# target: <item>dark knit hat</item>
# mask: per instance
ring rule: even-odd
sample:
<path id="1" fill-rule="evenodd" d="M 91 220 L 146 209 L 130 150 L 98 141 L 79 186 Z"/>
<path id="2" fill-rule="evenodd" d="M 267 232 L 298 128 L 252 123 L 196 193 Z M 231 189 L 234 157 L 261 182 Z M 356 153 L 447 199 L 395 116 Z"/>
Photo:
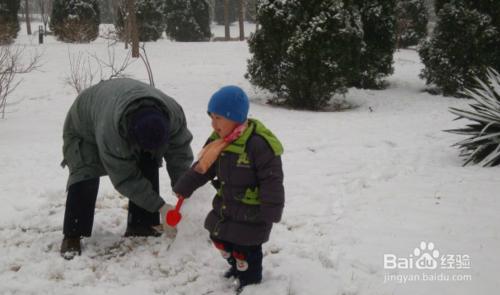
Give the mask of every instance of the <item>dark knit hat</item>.
<path id="1" fill-rule="evenodd" d="M 168 117 L 156 108 L 152 107 L 143 107 L 133 112 L 130 116 L 128 129 L 129 135 L 141 148 L 148 150 L 155 150 L 168 142 L 169 126 Z"/>
<path id="2" fill-rule="evenodd" d="M 212 95 L 208 105 L 208 113 L 214 113 L 236 122 L 240 123 L 244 123 L 247 119 L 249 108 L 249 103 L 248 98 L 246 94 L 240 87 L 234 86 L 225 86 L 220 89 Z"/>

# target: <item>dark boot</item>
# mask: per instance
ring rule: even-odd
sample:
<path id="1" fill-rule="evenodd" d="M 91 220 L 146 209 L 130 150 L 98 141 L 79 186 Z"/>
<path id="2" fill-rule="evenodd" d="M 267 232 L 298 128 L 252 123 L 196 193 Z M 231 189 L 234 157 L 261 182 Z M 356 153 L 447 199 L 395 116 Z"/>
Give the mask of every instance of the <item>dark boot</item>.
<path id="1" fill-rule="evenodd" d="M 236 266 L 238 274 L 237 276 L 239 280 L 239 285 L 237 289 L 237 294 L 243 291 L 244 288 L 249 285 L 261 283 L 262 279 L 262 263 L 263 255 L 261 245 L 257 246 L 238 246 L 237 249 L 233 252 L 233 256 L 236 260 Z"/>
<path id="2" fill-rule="evenodd" d="M 211 236 L 211 239 L 214 245 L 220 252 L 223 258 L 227 261 L 230 266 L 230 268 L 223 274 L 224 278 L 233 278 L 231 277 L 237 278 L 238 274 L 238 272 L 236 266 L 236 261 L 234 257 L 232 255 L 233 248 L 233 244 L 228 242 L 217 239 Z"/>
<path id="3" fill-rule="evenodd" d="M 261 271 L 259 274 L 245 275 L 241 275 L 241 272 L 239 276 L 238 275 L 239 281 L 239 285 L 237 289 L 236 290 L 237 294 L 241 293 L 246 286 L 254 284 L 260 284 L 262 280 L 262 276 Z"/>
<path id="4" fill-rule="evenodd" d="M 80 256 L 81 254 L 81 250 L 80 237 L 64 237 L 62 242 L 61 244 L 60 253 L 62 257 L 68 260 L 69 260 L 73 259 L 76 255 Z"/>
<path id="5" fill-rule="evenodd" d="M 234 258 L 232 257 L 231 257 L 227 259 L 228 263 L 231 265 L 229 269 L 224 274 L 224 278 L 228 278 L 228 279 L 233 277 L 236 278 L 238 277 L 238 272 L 236 266 L 236 262 Z"/>

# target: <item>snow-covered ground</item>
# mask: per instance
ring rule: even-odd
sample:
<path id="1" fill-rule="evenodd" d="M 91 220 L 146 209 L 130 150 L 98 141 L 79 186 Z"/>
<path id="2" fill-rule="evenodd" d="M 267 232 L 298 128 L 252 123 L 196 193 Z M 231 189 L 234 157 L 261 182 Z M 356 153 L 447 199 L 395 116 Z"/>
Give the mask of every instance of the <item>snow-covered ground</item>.
<path id="1" fill-rule="evenodd" d="M 417 77 L 422 66 L 415 51 L 403 50 L 395 54 L 395 73 L 388 80 L 391 86 L 384 91 L 350 90 L 345 99 L 358 107 L 341 112 L 310 112 L 271 107 L 263 103 L 269 95 L 253 88 L 243 76 L 249 52 L 245 42 L 178 43 L 161 40 L 146 44 L 157 87 L 176 99 L 184 107 L 190 129 L 194 135 L 193 150 L 198 151 L 210 132 L 210 123 L 205 110 L 210 95 L 222 85 L 235 84 L 247 90 L 252 101 L 250 115 L 261 120 L 275 132 L 285 146 L 284 162 L 286 203 L 283 220 L 274 227 L 270 242 L 265 244 L 264 279 L 262 285 L 249 287 L 242 294 L 276 295 L 329 294 L 495 294 L 499 291 L 500 257 L 500 195 L 499 168 L 462 167 L 457 150 L 449 146 L 462 138 L 442 131 L 464 125 L 465 121 L 454 121 L 447 109 L 451 106 L 465 107 L 468 101 L 429 95 L 423 91 L 425 84 Z M 221 278 L 227 265 L 211 245 L 202 224 L 214 192 L 209 186 L 200 189 L 185 205 L 177 239 L 172 242 L 162 238 L 122 238 L 126 223 L 126 200 L 115 191 L 107 178 L 102 178 L 92 238 L 84 239 L 82 256 L 68 262 L 59 256 L 67 171 L 60 168 L 63 119 L 76 94 L 64 81 L 69 72 L 68 52 L 94 54 L 105 57 L 107 41 L 102 39 L 79 45 L 59 43 L 49 36 L 41 47 L 22 33 L 16 43 L 26 45 L 27 51 L 43 50 L 43 65 L 39 71 L 22 76 L 23 82 L 10 98 L 5 119 L 0 123 L 0 294 L 234 294 L 232 282 Z M 147 73 L 139 60 L 126 71 L 134 78 L 147 81 Z M 161 171 L 161 193 L 167 201 L 174 202 L 166 172 Z M 418 269 L 413 262 L 423 257 L 438 264 L 432 269 Z M 384 254 L 387 267 L 391 267 L 391 259 L 398 257 L 398 269 L 384 269 Z M 116 46 L 116 56 L 124 56 L 123 43 Z M 221 36 L 223 30 L 218 26 L 214 31 Z M 414 268 L 405 270 L 405 261 Z"/>

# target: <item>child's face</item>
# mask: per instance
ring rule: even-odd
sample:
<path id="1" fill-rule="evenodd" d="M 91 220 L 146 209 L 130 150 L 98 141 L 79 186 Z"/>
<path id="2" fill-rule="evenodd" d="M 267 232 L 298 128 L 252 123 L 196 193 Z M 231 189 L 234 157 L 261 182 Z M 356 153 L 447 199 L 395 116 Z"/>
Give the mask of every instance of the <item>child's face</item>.
<path id="1" fill-rule="evenodd" d="M 212 120 L 212 126 L 215 132 L 222 138 L 226 137 L 228 135 L 239 125 L 238 123 L 221 116 L 216 114 L 211 113 L 210 116 Z"/>

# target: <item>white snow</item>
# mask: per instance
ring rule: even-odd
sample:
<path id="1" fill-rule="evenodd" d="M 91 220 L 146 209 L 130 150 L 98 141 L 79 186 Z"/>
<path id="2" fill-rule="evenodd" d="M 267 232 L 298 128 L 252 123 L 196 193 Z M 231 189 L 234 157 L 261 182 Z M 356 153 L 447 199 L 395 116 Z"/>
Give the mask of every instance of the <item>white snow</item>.
<path id="1" fill-rule="evenodd" d="M 211 94 L 221 86 L 233 83 L 244 88 L 252 99 L 250 115 L 263 121 L 283 142 L 286 202 L 283 220 L 274 226 L 270 241 L 264 245 L 264 279 L 262 285 L 247 287 L 242 294 L 326 294 L 495 294 L 499 290 L 500 208 L 500 168 L 462 167 L 458 150 L 450 145 L 463 138 L 441 131 L 465 125 L 467 121 L 454 121 L 448 107 L 465 107 L 468 101 L 427 94 L 418 74 L 422 66 L 415 50 L 401 50 L 395 54 L 395 73 L 388 80 L 391 86 L 384 91 L 350 90 L 345 99 L 358 107 L 340 112 L 311 112 L 272 107 L 263 103 L 270 96 L 266 92 L 255 89 L 243 77 L 249 52 L 245 42 L 178 43 L 161 40 L 146 44 L 157 87 L 176 99 L 184 107 L 190 129 L 194 135 L 193 150 L 198 151 L 211 130 L 206 112 L 206 105 Z M 234 294 L 232 282 L 221 277 L 227 265 L 210 243 L 202 225 L 214 192 L 208 185 L 200 189 L 185 203 L 178 236 L 173 242 L 163 238 L 122 238 L 126 223 L 126 200 L 115 191 L 106 177 L 102 177 L 92 237 L 83 240 L 83 255 L 68 262 L 59 256 L 65 200 L 65 184 L 68 171 L 61 169 L 62 123 L 76 93 L 64 81 L 69 71 L 68 54 L 81 52 L 106 56 L 106 40 L 99 39 L 89 44 L 63 44 L 48 36 L 44 45 L 40 46 L 22 30 L 16 44 L 27 45 L 27 50 L 44 49 L 41 71 L 21 76 L 24 83 L 10 96 L 5 119 L 0 123 L 0 294 Z M 470 269 L 384 270 L 384 253 L 407 258 L 422 241 L 432 242 L 442 255 L 470 255 Z M 386 274 L 414 275 L 423 273 L 448 275 L 450 281 L 385 282 Z M 126 71 L 133 77 L 147 82 L 147 72 L 138 60 Z M 167 201 L 174 202 L 166 172 L 161 169 L 161 193 Z M 471 281 L 451 281 L 454 274 L 471 275 Z M 117 56 L 124 56 L 123 44 L 116 44 Z M 224 30 L 218 27 L 213 31 L 220 36 Z"/>

